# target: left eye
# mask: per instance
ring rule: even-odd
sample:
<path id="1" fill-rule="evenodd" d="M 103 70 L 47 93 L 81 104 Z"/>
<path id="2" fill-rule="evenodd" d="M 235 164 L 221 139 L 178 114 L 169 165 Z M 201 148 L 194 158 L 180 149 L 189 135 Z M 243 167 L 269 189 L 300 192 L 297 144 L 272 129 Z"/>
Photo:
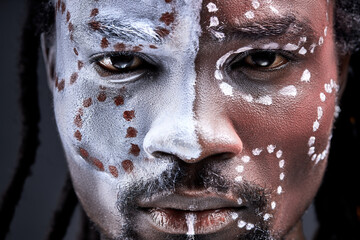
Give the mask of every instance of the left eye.
<path id="1" fill-rule="evenodd" d="M 105 70 L 115 73 L 130 73 L 128 72 L 139 70 L 144 64 L 144 59 L 143 61 L 140 57 L 134 56 L 111 56 L 109 57 L 105 57 L 96 63 Z"/>
<path id="2" fill-rule="evenodd" d="M 286 58 L 277 53 L 273 52 L 268 52 L 264 51 L 262 52 L 258 52 L 251 54 L 250 54 L 244 58 L 242 62 L 245 67 L 249 67 L 260 70 L 270 70 L 278 68 L 286 64 L 288 61 Z"/>

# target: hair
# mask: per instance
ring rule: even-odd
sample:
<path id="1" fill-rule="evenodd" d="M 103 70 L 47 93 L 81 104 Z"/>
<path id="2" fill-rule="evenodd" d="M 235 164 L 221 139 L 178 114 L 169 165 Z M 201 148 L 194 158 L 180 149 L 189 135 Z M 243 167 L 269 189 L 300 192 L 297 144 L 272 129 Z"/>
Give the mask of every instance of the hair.
<path id="1" fill-rule="evenodd" d="M 360 101 L 358 95 L 360 75 L 360 71 L 357 65 L 360 60 L 360 55 L 358 51 L 360 47 L 360 2 L 356 0 L 335 0 L 335 19 L 334 28 L 336 32 L 336 41 L 339 57 L 352 53 L 347 85 L 340 103 L 342 111 L 335 125 L 328 161 L 328 166 L 321 186 L 315 199 L 315 204 L 319 227 L 315 240 L 344 239 L 360 239 L 360 198 L 358 192 L 360 185 L 358 174 L 360 167 L 359 149 L 360 145 L 359 126 L 360 112 L 358 108 Z M 4 193 L 0 207 L 0 240 L 6 237 L 26 180 L 36 159 L 36 152 L 39 145 L 38 126 L 40 119 L 37 85 L 37 74 L 38 54 L 41 33 L 50 32 L 54 24 L 55 14 L 54 6 L 47 0 L 28 0 L 28 13 L 23 29 L 19 66 L 19 74 L 21 91 L 20 96 L 20 105 L 22 116 L 22 139 L 19 150 L 17 166 L 11 181 Z M 55 211 L 51 227 L 48 231 L 47 239 L 63 239 L 75 208 L 78 203 L 69 176 L 64 185 L 57 210 Z M 99 235 L 94 234 L 87 218 L 83 212 L 83 231 L 78 239 L 98 239 Z"/>

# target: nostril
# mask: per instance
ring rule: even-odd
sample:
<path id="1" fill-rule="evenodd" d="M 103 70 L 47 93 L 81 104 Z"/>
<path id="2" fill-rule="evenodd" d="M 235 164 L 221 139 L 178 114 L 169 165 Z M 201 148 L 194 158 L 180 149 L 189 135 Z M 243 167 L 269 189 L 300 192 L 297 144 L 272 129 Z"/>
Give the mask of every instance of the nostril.
<path id="1" fill-rule="evenodd" d="M 160 151 L 156 151 L 151 154 L 156 158 L 172 158 L 175 156 L 173 155 L 172 154 Z"/>

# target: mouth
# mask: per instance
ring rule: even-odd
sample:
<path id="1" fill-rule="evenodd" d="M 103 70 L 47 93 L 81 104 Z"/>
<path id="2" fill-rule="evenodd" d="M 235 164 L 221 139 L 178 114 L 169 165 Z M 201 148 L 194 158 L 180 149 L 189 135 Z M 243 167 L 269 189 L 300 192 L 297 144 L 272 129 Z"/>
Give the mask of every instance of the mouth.
<path id="1" fill-rule="evenodd" d="M 205 193 L 183 192 L 180 194 L 174 194 L 166 196 L 160 196 L 145 200 L 138 203 L 142 212 L 150 225 L 158 231 L 170 234 L 185 234 L 189 235 L 202 234 L 209 234 L 217 232 L 237 224 L 237 220 L 239 216 L 243 217 L 247 214 L 248 207 L 242 204 L 239 204 L 237 200 L 228 196 L 221 196 Z"/>

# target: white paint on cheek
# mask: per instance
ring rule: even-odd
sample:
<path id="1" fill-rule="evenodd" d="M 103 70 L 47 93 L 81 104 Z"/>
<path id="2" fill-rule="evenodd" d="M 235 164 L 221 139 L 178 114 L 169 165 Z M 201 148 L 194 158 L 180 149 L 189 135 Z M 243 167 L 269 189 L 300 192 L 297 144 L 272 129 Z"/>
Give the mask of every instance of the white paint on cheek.
<path id="1" fill-rule="evenodd" d="M 253 102 L 253 96 L 250 94 L 241 94 L 241 96 L 245 101 L 249 102 Z"/>
<path id="2" fill-rule="evenodd" d="M 303 73 L 301 77 L 301 81 L 304 82 L 310 82 L 311 74 L 309 70 L 307 68 Z"/>
<path id="3" fill-rule="evenodd" d="M 304 55 L 308 52 L 307 51 L 303 46 L 299 51 L 299 54 Z"/>
<path id="4" fill-rule="evenodd" d="M 217 17 L 216 16 L 212 16 L 211 18 L 210 16 L 210 23 L 209 27 L 215 27 L 219 25 L 219 21 Z"/>
<path id="5" fill-rule="evenodd" d="M 324 36 L 327 36 L 328 27 L 326 26 L 324 30 Z"/>
<path id="6" fill-rule="evenodd" d="M 284 180 L 285 174 L 283 173 L 281 173 L 279 177 L 281 181 Z"/>
<path id="7" fill-rule="evenodd" d="M 250 223 L 249 222 L 246 226 L 246 230 L 250 230 L 254 228 L 254 224 Z"/>
<path id="8" fill-rule="evenodd" d="M 330 93 L 332 93 L 332 88 L 330 84 L 325 84 L 324 86 L 325 92 Z"/>
<path id="9" fill-rule="evenodd" d="M 216 5 L 213 3 L 211 2 L 207 4 L 208 11 L 210 12 L 214 12 L 218 11 L 218 9 Z"/>
<path id="10" fill-rule="evenodd" d="M 317 119 L 313 124 L 313 130 L 315 133 L 318 129 L 320 125 L 320 124 Z"/>
<path id="11" fill-rule="evenodd" d="M 267 148 L 268 153 L 273 153 L 276 147 L 275 145 L 268 145 Z"/>
<path id="12" fill-rule="evenodd" d="M 239 183 L 242 182 L 243 179 L 242 176 L 237 176 L 235 179 L 235 181 Z"/>
<path id="13" fill-rule="evenodd" d="M 290 51 L 296 51 L 299 47 L 297 45 L 290 43 L 286 44 L 283 48 L 283 50 Z"/>
<path id="14" fill-rule="evenodd" d="M 271 6 L 270 7 L 271 11 L 278 15 L 279 13 L 279 12 L 275 7 Z"/>
<path id="15" fill-rule="evenodd" d="M 290 86 L 285 87 L 280 90 L 279 93 L 282 95 L 286 96 L 295 97 L 297 94 L 297 90 L 295 86 L 294 85 L 290 85 Z"/>
<path id="16" fill-rule="evenodd" d="M 258 9 L 260 6 L 260 2 L 257 0 L 252 0 L 252 5 L 254 9 Z"/>
<path id="17" fill-rule="evenodd" d="M 240 159 L 245 163 L 247 163 L 251 160 L 249 156 L 244 156 Z"/>
<path id="18" fill-rule="evenodd" d="M 271 208 L 274 210 L 276 207 L 276 202 L 273 201 L 271 204 Z"/>
<path id="19" fill-rule="evenodd" d="M 320 93 L 320 99 L 323 103 L 324 101 L 325 103 L 326 97 L 324 93 Z"/>
<path id="20" fill-rule="evenodd" d="M 309 157 L 310 156 L 315 153 L 315 147 L 310 147 L 308 153 Z"/>
<path id="21" fill-rule="evenodd" d="M 316 140 L 317 139 L 313 136 L 309 138 L 308 146 L 310 147 L 313 146 Z"/>
<path id="22" fill-rule="evenodd" d="M 262 151 L 262 149 L 256 148 L 257 149 L 253 149 L 252 152 L 253 155 L 256 156 L 260 155 Z"/>
<path id="23" fill-rule="evenodd" d="M 240 216 L 236 213 L 234 212 L 233 212 L 230 214 L 232 219 L 235 220 Z"/>
<path id="24" fill-rule="evenodd" d="M 237 201 L 238 204 L 241 205 L 243 204 L 243 200 L 240 198 L 238 198 Z"/>
<path id="25" fill-rule="evenodd" d="M 324 38 L 321 36 L 319 39 L 318 45 L 321 46 L 324 42 Z"/>
<path id="26" fill-rule="evenodd" d="M 220 84 L 220 88 L 223 93 L 228 96 L 233 96 L 233 90 L 232 86 L 231 86 L 227 83 L 223 82 Z"/>
<path id="27" fill-rule="evenodd" d="M 280 195 L 282 192 L 282 187 L 280 186 L 278 186 L 277 191 L 278 194 Z"/>
<path id="28" fill-rule="evenodd" d="M 318 120 L 320 120 L 321 119 L 323 115 L 323 111 L 322 107 L 319 106 L 317 110 L 318 114 Z"/>
<path id="29" fill-rule="evenodd" d="M 310 45 L 310 49 L 309 47 L 311 53 L 314 53 L 315 49 L 317 45 L 317 44 L 314 43 Z"/>
<path id="30" fill-rule="evenodd" d="M 283 153 L 281 150 L 278 150 L 276 154 L 277 159 L 278 158 L 281 158 Z"/>
<path id="31" fill-rule="evenodd" d="M 240 165 L 236 167 L 236 171 L 240 173 L 242 173 L 244 170 L 244 166 Z"/>
<path id="32" fill-rule="evenodd" d="M 255 102 L 260 104 L 267 105 L 267 106 L 272 104 L 272 98 L 268 95 L 264 96 L 263 96 L 257 99 Z"/>
<path id="33" fill-rule="evenodd" d="M 341 111 L 341 108 L 339 106 L 335 106 L 335 110 L 334 115 L 335 118 L 339 118 L 338 117 Z"/>
<path id="34" fill-rule="evenodd" d="M 317 154 L 313 154 L 315 155 L 312 155 L 311 160 L 314 161 L 315 161 L 316 157 L 317 159 Z"/>
<path id="35" fill-rule="evenodd" d="M 271 214 L 266 213 L 263 218 L 265 222 L 266 221 L 269 220 L 271 216 Z"/>
<path id="36" fill-rule="evenodd" d="M 215 74 L 215 78 L 218 80 L 222 81 L 223 80 L 223 76 L 221 70 L 216 70 L 214 76 Z"/>
<path id="37" fill-rule="evenodd" d="M 255 15 L 254 16 L 254 12 L 250 11 L 249 11 L 245 13 L 245 17 L 249 19 L 253 19 Z"/>

